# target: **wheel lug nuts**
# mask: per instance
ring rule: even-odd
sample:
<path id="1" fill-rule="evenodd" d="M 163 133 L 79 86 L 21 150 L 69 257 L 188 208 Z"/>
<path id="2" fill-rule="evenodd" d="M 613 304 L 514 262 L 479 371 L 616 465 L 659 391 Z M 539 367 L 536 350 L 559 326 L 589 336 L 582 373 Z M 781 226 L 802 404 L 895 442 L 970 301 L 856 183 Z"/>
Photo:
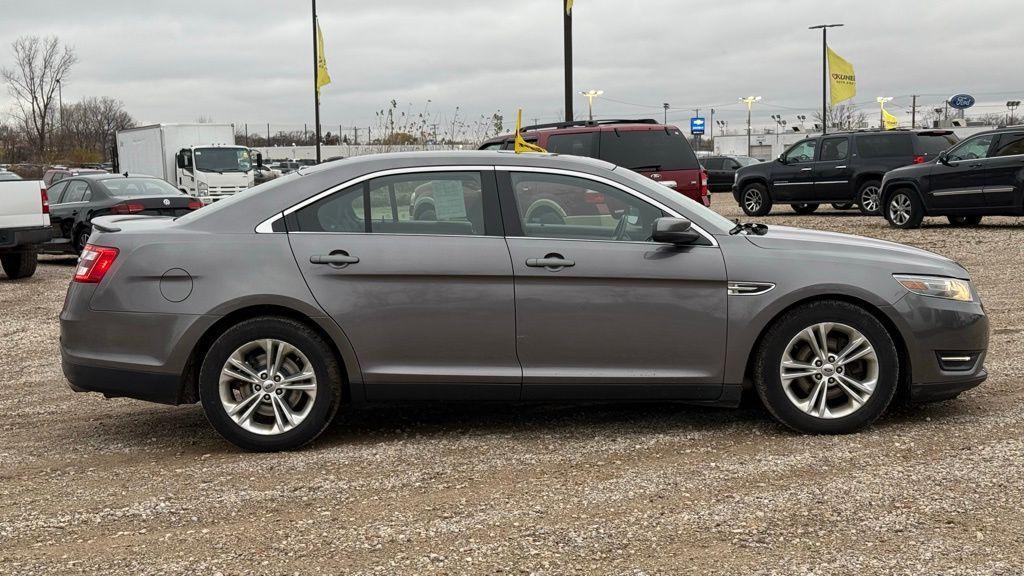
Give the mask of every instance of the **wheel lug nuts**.
<path id="1" fill-rule="evenodd" d="M 817 380 L 821 380 L 822 376 L 821 374 L 815 374 L 814 377 Z"/>
<path id="2" fill-rule="evenodd" d="M 275 375 L 274 380 L 275 382 L 279 382 L 281 381 L 281 377 L 279 375 Z"/>
<path id="3" fill-rule="evenodd" d="M 271 398 L 270 394 L 265 394 L 263 399 L 269 401 Z"/>
<path id="4" fill-rule="evenodd" d="M 835 360 L 835 356 L 831 356 L 831 354 L 828 358 L 829 362 L 834 362 Z"/>
<path id="5" fill-rule="evenodd" d="M 830 377 L 828 380 L 828 383 L 834 383 L 835 381 L 835 379 Z"/>
<path id="6" fill-rule="evenodd" d="M 837 373 L 841 373 L 843 372 L 843 368 L 841 367 L 837 367 L 836 370 Z"/>
<path id="7" fill-rule="evenodd" d="M 262 389 L 261 385 L 257 384 L 253 386 L 256 391 L 260 391 Z"/>
<path id="8" fill-rule="evenodd" d="M 819 360 L 818 360 L 813 364 L 817 367 L 820 367 L 822 364 L 823 363 Z"/>
<path id="9" fill-rule="evenodd" d="M 265 379 L 267 378 L 267 374 L 264 372 L 263 372 L 259 374 L 259 378 L 261 379 Z"/>
<path id="10" fill-rule="evenodd" d="M 276 392 L 279 396 L 283 394 L 284 390 L 280 388 L 279 387 L 276 391 Z"/>

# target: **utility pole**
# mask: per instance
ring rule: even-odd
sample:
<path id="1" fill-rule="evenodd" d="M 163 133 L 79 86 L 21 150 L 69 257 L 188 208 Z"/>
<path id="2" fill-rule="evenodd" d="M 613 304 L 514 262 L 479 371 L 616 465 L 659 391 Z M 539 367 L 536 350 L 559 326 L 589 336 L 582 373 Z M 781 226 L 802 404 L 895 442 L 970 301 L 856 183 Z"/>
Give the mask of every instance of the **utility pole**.
<path id="1" fill-rule="evenodd" d="M 249 140 L 247 123 L 244 124 L 245 145 L 248 147 L 249 145 Z"/>
<path id="2" fill-rule="evenodd" d="M 833 27 L 841 27 L 845 25 L 840 23 L 838 24 L 826 24 L 811 26 L 808 29 L 821 29 L 823 34 L 822 39 L 822 133 L 827 135 L 827 123 L 828 119 L 827 112 L 827 80 L 828 76 L 827 69 L 827 29 Z"/>
<path id="3" fill-rule="evenodd" d="M 747 155 L 750 155 L 751 141 L 751 135 L 752 131 L 751 124 L 751 111 L 753 103 L 762 100 L 761 96 L 749 96 L 738 99 L 746 105 L 748 109 L 747 122 L 747 142 L 748 146 Z"/>
<path id="4" fill-rule="evenodd" d="M 711 108 L 710 111 L 709 121 L 708 125 L 711 125 L 710 142 L 711 147 L 711 151 L 713 154 L 715 150 L 714 145 L 714 108 Z"/>
<path id="5" fill-rule="evenodd" d="M 911 130 L 916 129 L 916 117 L 917 101 L 918 95 L 914 94 L 916 95 L 912 95 L 911 120 Z"/>
<path id="6" fill-rule="evenodd" d="M 268 147 L 272 146 L 271 138 L 270 125 L 271 124 L 267 123 L 267 145 Z"/>
<path id="7" fill-rule="evenodd" d="M 564 59 L 564 88 L 565 110 L 565 121 L 570 122 L 574 121 L 573 104 L 572 51 L 572 0 L 562 0 L 563 18 L 563 37 Z"/>
<path id="8" fill-rule="evenodd" d="M 662 106 L 663 106 L 664 115 L 663 124 L 667 124 L 667 113 L 670 107 L 669 103 L 665 102 Z"/>
<path id="9" fill-rule="evenodd" d="M 701 139 L 700 135 L 694 135 L 695 142 L 697 145 L 697 149 L 699 152 L 700 148 L 700 145 Z M 694 112 L 694 117 L 699 117 L 700 115 L 700 109 L 695 107 Z"/>

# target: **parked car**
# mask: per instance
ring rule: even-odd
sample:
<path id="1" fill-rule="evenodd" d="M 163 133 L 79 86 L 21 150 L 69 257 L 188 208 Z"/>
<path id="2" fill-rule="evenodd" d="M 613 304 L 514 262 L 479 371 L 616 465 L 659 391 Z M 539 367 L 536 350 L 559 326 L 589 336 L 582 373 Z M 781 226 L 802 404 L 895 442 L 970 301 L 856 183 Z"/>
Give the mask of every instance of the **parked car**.
<path id="1" fill-rule="evenodd" d="M 882 181 L 881 196 L 884 216 L 891 225 L 900 228 L 917 228 L 925 216 L 945 215 L 950 223 L 955 226 L 978 225 L 985 215 L 1024 216 L 1024 125 L 976 134 L 966 139 L 931 162 L 897 169 L 887 173 Z"/>
<path id="2" fill-rule="evenodd" d="M 954 133 L 948 130 L 901 130 L 883 131 L 866 131 L 833 133 L 806 138 L 792 145 L 775 161 L 743 167 L 737 171 L 732 194 L 747 215 L 762 216 L 770 212 L 774 204 L 789 204 L 799 215 L 814 212 L 821 203 L 832 203 L 842 208 L 844 204 L 857 204 L 863 214 L 873 215 L 881 213 L 880 193 L 882 177 L 888 171 L 905 165 L 926 163 L 958 141 Z"/>
<path id="3" fill-rule="evenodd" d="M 748 156 L 734 155 L 719 155 L 717 156 L 710 156 L 701 159 L 701 163 L 707 173 L 709 191 L 714 192 L 731 192 L 735 179 L 735 173 L 740 167 L 758 164 L 760 160 Z"/>
<path id="4" fill-rule="evenodd" d="M 203 207 L 202 201 L 187 195 L 162 179 L 146 176 L 118 175 L 105 173 L 65 178 L 49 189 L 51 201 L 50 215 L 53 239 L 42 248 L 47 252 L 68 253 L 80 253 L 87 243 L 92 230 L 91 222 L 95 217 L 112 214 L 123 214 L 137 216 L 180 216 Z"/>
<path id="5" fill-rule="evenodd" d="M 75 168 L 56 167 L 46 170 L 43 176 L 44 183 L 49 187 L 55 183 L 69 177 L 92 174 L 103 174 L 107 172 L 101 169 L 85 168 Z"/>
<path id="6" fill-rule="evenodd" d="M 0 265 L 9 279 L 18 279 L 33 276 L 37 266 L 37 254 L 40 245 L 50 239 L 51 234 L 49 214 L 49 202 L 46 187 L 41 181 L 21 180 L 19 176 L 12 179 L 3 177 L 8 172 L 0 172 Z"/>
<path id="7" fill-rule="evenodd" d="M 0 170 L 0 181 L 8 181 L 23 180 L 20 176 L 12 172 L 4 170 Z"/>
<path id="8" fill-rule="evenodd" d="M 706 206 L 710 206 L 711 199 L 709 194 L 707 176 L 697 159 L 687 139 L 677 127 L 660 124 L 652 119 L 639 120 L 608 120 L 565 122 L 527 126 L 520 130 L 525 141 L 539 145 L 550 153 L 568 154 L 596 158 L 636 171 Z M 487 140 L 480 146 L 481 150 L 513 150 L 513 135 L 506 135 Z"/>
<path id="9" fill-rule="evenodd" d="M 259 164 L 253 167 L 254 173 L 254 184 L 258 185 L 264 182 L 275 179 L 281 175 L 281 173 L 266 165 Z"/>
<path id="10" fill-rule="evenodd" d="M 592 159 L 566 155 L 435 152 L 373 155 L 307 169 L 176 219 L 122 215 L 98 217 L 60 314 L 63 369 L 73 389 L 175 404 L 200 402 L 211 424 L 227 439 L 248 450 L 277 450 L 298 447 L 322 433 L 343 403 L 422 400 L 677 400 L 734 407 L 748 384 L 782 423 L 807 433 L 845 433 L 865 427 L 881 415 L 898 392 L 919 401 L 949 398 L 983 381 L 989 322 L 966 269 L 946 258 L 909 247 L 853 236 L 733 222 L 635 172 Z M 523 211 L 542 190 L 554 203 L 607 205 L 593 217 L 565 223 L 529 222 Z M 411 192 L 429 187 L 436 203 L 432 220 L 414 219 Z"/>

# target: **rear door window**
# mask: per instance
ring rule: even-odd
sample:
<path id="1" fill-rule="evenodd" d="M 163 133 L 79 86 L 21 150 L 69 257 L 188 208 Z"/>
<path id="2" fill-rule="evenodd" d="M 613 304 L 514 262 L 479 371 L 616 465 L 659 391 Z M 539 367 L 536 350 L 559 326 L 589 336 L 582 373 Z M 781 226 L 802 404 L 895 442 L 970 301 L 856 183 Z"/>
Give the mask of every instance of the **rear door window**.
<path id="1" fill-rule="evenodd" d="M 50 200 L 51 204 L 59 204 L 63 202 L 62 195 L 66 190 L 68 182 L 66 181 L 51 185 L 48 190 L 47 194 Z"/>
<path id="2" fill-rule="evenodd" d="M 995 148 L 991 156 L 995 157 L 1004 156 L 1024 155 L 1024 132 L 1020 133 L 1006 133 L 1001 135 Z"/>
<path id="3" fill-rule="evenodd" d="M 703 161 L 704 167 L 708 170 L 722 170 L 725 158 L 717 157 L 715 158 L 708 158 Z"/>
<path id="4" fill-rule="evenodd" d="M 878 134 L 876 135 L 860 135 L 856 137 L 856 144 L 858 152 L 862 158 L 885 158 L 903 156 L 913 156 L 913 147 L 909 134 Z"/>
<path id="5" fill-rule="evenodd" d="M 820 155 L 819 161 L 837 161 L 847 159 L 849 142 L 847 137 L 839 137 L 837 138 L 826 138 L 822 140 Z"/>
<path id="6" fill-rule="evenodd" d="M 62 198 L 62 203 L 78 202 L 83 201 L 85 195 L 88 190 L 88 186 L 86 182 L 79 180 L 75 180 L 70 182 L 67 189 Z"/>
<path id="7" fill-rule="evenodd" d="M 608 130 L 600 133 L 600 158 L 617 165 L 634 170 L 654 170 L 658 171 L 677 170 L 699 170 L 699 164 L 692 149 L 682 133 L 677 129 L 655 129 L 653 130 Z"/>
<path id="8" fill-rule="evenodd" d="M 597 132 L 582 132 L 584 133 L 553 134 L 549 136 L 546 148 L 547 152 L 580 156 L 593 157 L 596 153 L 595 146 Z"/>

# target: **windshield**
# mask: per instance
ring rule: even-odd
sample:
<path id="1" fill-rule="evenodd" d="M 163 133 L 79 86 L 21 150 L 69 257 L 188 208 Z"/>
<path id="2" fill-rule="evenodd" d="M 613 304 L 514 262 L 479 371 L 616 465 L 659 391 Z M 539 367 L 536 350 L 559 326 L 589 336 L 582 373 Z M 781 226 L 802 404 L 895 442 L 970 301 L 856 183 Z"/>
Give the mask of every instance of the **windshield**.
<path id="1" fill-rule="evenodd" d="M 196 148 L 193 155 L 196 169 L 206 172 L 248 172 L 252 167 L 249 149 L 243 148 Z"/>
<path id="2" fill-rule="evenodd" d="M 173 196 L 182 195 L 182 192 L 163 180 L 155 178 L 135 177 L 115 178 L 102 180 L 102 184 L 109 194 L 116 197 L 159 196 Z"/>
<path id="3" fill-rule="evenodd" d="M 691 147 L 681 132 L 677 129 L 607 131 L 601 132 L 600 147 L 600 159 L 634 170 L 640 169 L 657 171 L 678 170 L 694 170 L 700 168 L 697 159 Z"/>
<path id="4" fill-rule="evenodd" d="M 726 233 L 734 227 L 735 223 L 688 197 L 633 171 L 620 168 L 616 168 L 614 172 L 628 180 L 633 188 L 641 190 L 651 197 L 672 207 L 679 207 L 685 217 L 696 216 L 699 224 L 703 226 L 710 226 L 709 234 Z"/>

